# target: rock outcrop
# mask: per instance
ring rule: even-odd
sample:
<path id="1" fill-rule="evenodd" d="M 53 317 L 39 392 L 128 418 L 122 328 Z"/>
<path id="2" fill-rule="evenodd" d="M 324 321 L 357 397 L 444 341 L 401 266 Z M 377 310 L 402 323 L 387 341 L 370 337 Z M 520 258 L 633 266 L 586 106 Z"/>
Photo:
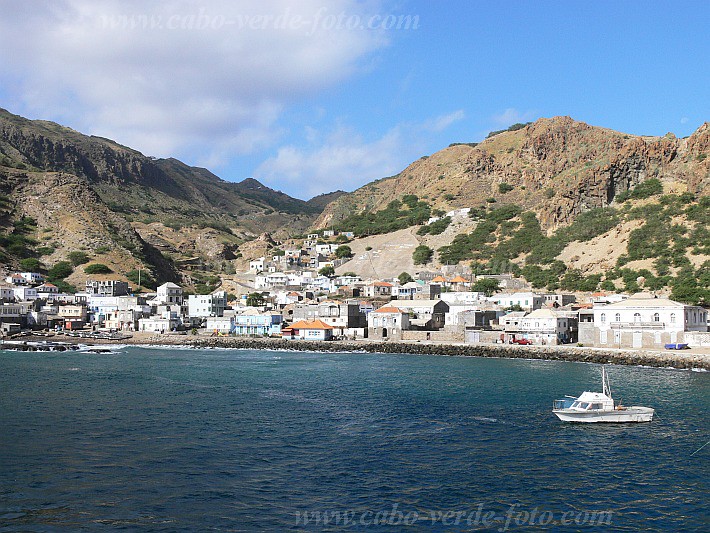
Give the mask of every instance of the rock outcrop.
<path id="1" fill-rule="evenodd" d="M 375 181 L 331 203 L 315 223 L 317 227 L 324 228 L 356 212 L 382 209 L 391 201 L 407 194 L 415 194 L 431 203 L 435 207 L 445 209 L 483 205 L 491 198 L 504 203 L 514 203 L 536 212 L 542 224 L 548 228 L 570 224 L 579 213 L 592 208 L 610 205 L 617 195 L 650 178 L 658 178 L 672 190 L 686 190 L 699 195 L 710 195 L 710 161 L 707 157 L 710 143 L 710 128 L 707 122 L 686 139 L 679 139 L 671 134 L 661 137 L 633 136 L 579 122 L 567 117 L 542 118 L 518 130 L 499 133 L 477 145 L 454 145 L 413 163 L 396 176 Z M 513 189 L 502 193 L 501 184 L 511 185 Z"/>

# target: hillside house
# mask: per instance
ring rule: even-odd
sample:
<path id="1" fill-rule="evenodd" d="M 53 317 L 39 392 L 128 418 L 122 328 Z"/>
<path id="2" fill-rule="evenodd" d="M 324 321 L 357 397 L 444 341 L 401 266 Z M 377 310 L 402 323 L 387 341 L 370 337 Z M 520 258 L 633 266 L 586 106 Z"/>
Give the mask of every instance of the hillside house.
<path id="1" fill-rule="evenodd" d="M 249 271 L 256 273 L 264 271 L 266 262 L 266 257 L 260 257 L 260 258 L 250 261 L 249 266 Z"/>
<path id="2" fill-rule="evenodd" d="M 156 300 L 163 304 L 174 304 L 181 305 L 183 301 L 183 289 L 177 284 L 171 282 L 167 282 L 157 288 Z"/>
<path id="3" fill-rule="evenodd" d="M 33 287 L 25 286 L 22 285 L 13 287 L 14 300 L 19 301 L 33 301 L 38 298 L 37 289 Z"/>
<path id="4" fill-rule="evenodd" d="M 217 291 L 213 293 L 205 295 L 188 295 L 188 315 L 192 318 L 206 318 L 212 316 L 223 316 L 227 305 L 226 296 L 226 291 Z"/>
<path id="5" fill-rule="evenodd" d="M 23 272 L 19 274 L 29 283 L 33 285 L 38 284 L 42 282 L 44 278 L 40 273 L 32 272 Z"/>
<path id="6" fill-rule="evenodd" d="M 59 290 L 57 286 L 49 282 L 43 284 L 36 287 L 37 293 L 37 297 L 46 300 L 51 301 L 57 298 L 59 294 Z"/>
<path id="7" fill-rule="evenodd" d="M 363 295 L 367 298 L 376 298 L 380 297 L 387 298 L 391 297 L 392 293 L 393 284 L 388 282 L 382 281 L 377 281 L 365 285 L 363 291 Z"/>
<path id="8" fill-rule="evenodd" d="M 6 277 L 5 280 L 6 282 L 15 286 L 28 285 L 28 280 L 24 278 L 21 274 L 15 273 Z"/>
<path id="9" fill-rule="evenodd" d="M 525 311 L 532 311 L 543 307 L 544 299 L 541 295 L 529 292 L 517 292 L 519 293 L 507 294 L 497 294 L 487 299 L 505 309 L 518 306 Z"/>
<path id="10" fill-rule="evenodd" d="M 123 281 L 110 279 L 111 280 L 87 280 L 85 286 L 85 291 L 88 295 L 109 296 L 118 296 L 127 295 L 129 292 L 129 286 L 127 282 Z"/>
<path id="11" fill-rule="evenodd" d="M 0 302 L 9 302 L 14 300 L 14 286 L 9 284 L 0 284 Z"/>

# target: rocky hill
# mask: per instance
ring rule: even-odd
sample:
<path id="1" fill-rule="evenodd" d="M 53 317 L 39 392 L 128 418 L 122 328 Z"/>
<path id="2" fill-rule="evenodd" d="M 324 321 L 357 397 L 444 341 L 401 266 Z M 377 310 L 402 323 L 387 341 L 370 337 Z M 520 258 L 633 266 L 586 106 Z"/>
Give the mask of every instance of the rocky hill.
<path id="1" fill-rule="evenodd" d="M 0 241 L 0 265 L 17 269 L 19 260 L 39 254 L 43 264 L 49 266 L 66 259 L 70 252 L 80 252 L 120 273 L 140 269 L 144 271 L 143 279 L 170 280 L 196 284 L 221 272 L 233 270 L 229 262 L 239 255 L 238 246 L 266 231 L 277 235 L 307 229 L 322 210 L 321 202 L 309 203 L 270 189 L 252 178 L 236 183 L 224 181 L 205 169 L 192 167 L 174 159 L 154 159 L 108 139 L 83 134 L 51 122 L 29 120 L 0 109 L 0 229 L 9 236 Z M 83 269 L 76 269 L 75 275 L 66 279 L 81 286 Z M 24 217 L 35 226 L 21 225 L 26 235 L 17 233 L 17 223 Z"/>
<path id="2" fill-rule="evenodd" d="M 516 204 L 536 212 L 544 228 L 553 228 L 571 223 L 577 215 L 591 208 L 609 206 L 616 197 L 649 178 L 659 178 L 668 192 L 690 192 L 700 195 L 710 194 L 710 161 L 707 157 L 710 146 L 710 124 L 706 123 L 688 138 L 679 139 L 671 134 L 661 137 L 633 136 L 579 122 L 567 117 L 544 118 L 519 129 L 499 133 L 478 144 L 455 144 L 428 157 L 422 157 L 395 176 L 378 180 L 339 198 L 327 207 L 316 223 L 316 227 L 325 228 L 336 224 L 355 212 L 382 210 L 390 202 L 412 194 L 445 211 L 456 208 L 481 206 L 494 202 Z"/>
<path id="3" fill-rule="evenodd" d="M 575 290 L 625 290 L 633 292 L 641 288 L 670 292 L 683 301 L 710 302 L 710 124 L 705 123 L 688 138 L 634 136 L 588 125 L 565 117 L 556 117 L 498 132 L 479 144 L 456 144 L 413 163 L 396 176 L 377 180 L 329 204 L 316 223 L 316 227 L 353 231 L 360 238 L 350 244 L 355 258 L 339 268 L 339 272 L 351 271 L 371 277 L 373 271 L 389 273 L 448 269 L 487 274 L 510 272 L 525 279 L 535 288 Z M 398 253 L 387 253 L 397 243 Z M 428 225 L 432 216 L 440 219 Z"/>

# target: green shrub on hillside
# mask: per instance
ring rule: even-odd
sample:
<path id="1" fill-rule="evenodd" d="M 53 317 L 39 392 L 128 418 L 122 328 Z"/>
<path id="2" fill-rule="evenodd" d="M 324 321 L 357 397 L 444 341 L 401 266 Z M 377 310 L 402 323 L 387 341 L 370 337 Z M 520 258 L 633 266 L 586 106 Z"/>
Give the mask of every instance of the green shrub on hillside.
<path id="1" fill-rule="evenodd" d="M 527 122 L 525 123 L 516 123 L 512 125 L 506 129 L 492 131 L 487 135 L 487 139 L 492 137 L 501 133 L 507 132 L 516 131 L 525 127 L 532 122 Z"/>
<path id="2" fill-rule="evenodd" d="M 20 269 L 24 272 L 39 272 L 41 268 L 41 262 L 36 258 L 26 258 L 19 261 Z"/>
<path id="3" fill-rule="evenodd" d="M 84 268 L 84 272 L 87 274 L 109 274 L 113 272 L 109 267 L 103 264 L 98 263 L 94 263 Z"/>
<path id="4" fill-rule="evenodd" d="M 595 208 L 578 215 L 570 226 L 559 230 L 557 233 L 561 233 L 564 240 L 568 242 L 576 241 L 585 242 L 605 233 L 615 227 L 619 222 L 619 216 L 617 210 L 612 208 Z"/>
<path id="5" fill-rule="evenodd" d="M 651 178 L 638 184 L 632 189 L 616 195 L 614 199 L 618 202 L 624 202 L 630 199 L 641 199 L 648 198 L 652 196 L 662 194 L 663 190 L 663 186 L 659 179 Z"/>
<path id="6" fill-rule="evenodd" d="M 70 262 L 66 261 L 58 261 L 47 273 L 47 277 L 51 282 L 56 284 L 56 281 L 62 280 L 72 274 L 73 268 Z"/>
<path id="7" fill-rule="evenodd" d="M 339 258 L 343 259 L 352 257 L 353 253 L 351 247 L 347 245 L 340 245 L 336 250 L 335 254 L 337 258 Z"/>
<path id="8" fill-rule="evenodd" d="M 352 231 L 356 236 L 374 235 L 392 232 L 426 222 L 431 217 L 431 207 L 426 203 L 421 201 L 414 195 L 405 195 L 402 201 L 395 200 L 389 203 L 385 209 L 376 212 L 362 213 L 350 216 L 335 226 L 338 231 Z"/>
<path id="9" fill-rule="evenodd" d="M 413 259 L 415 265 L 424 264 L 428 263 L 431 259 L 433 255 L 433 250 L 427 246 L 421 245 L 416 247 L 412 255 Z"/>
<path id="10" fill-rule="evenodd" d="M 89 256 L 85 252 L 77 251 L 72 251 L 67 256 L 72 265 L 77 266 L 87 263 L 89 260 Z"/>

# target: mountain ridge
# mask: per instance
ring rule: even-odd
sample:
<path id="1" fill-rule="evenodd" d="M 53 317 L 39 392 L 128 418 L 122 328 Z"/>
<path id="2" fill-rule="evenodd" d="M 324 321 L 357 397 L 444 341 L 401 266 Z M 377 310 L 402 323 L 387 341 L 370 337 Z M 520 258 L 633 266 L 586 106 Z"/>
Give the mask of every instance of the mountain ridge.
<path id="1" fill-rule="evenodd" d="M 568 224 L 578 214 L 590 208 L 608 206 L 617 194 L 624 192 L 648 178 L 661 175 L 669 184 L 676 182 L 683 188 L 702 195 L 710 194 L 710 162 L 700 156 L 707 153 L 710 142 L 710 125 L 706 122 L 686 139 L 678 139 L 670 133 L 662 137 L 634 136 L 576 121 L 568 117 L 541 118 L 521 128 L 496 134 L 475 145 L 458 143 L 413 162 L 397 175 L 373 181 L 339 198 L 328 206 L 315 223 L 316 228 L 325 228 L 338 223 L 355 210 L 365 212 L 382 209 L 390 202 L 411 193 L 430 201 L 433 206 L 444 210 L 485 205 L 487 199 L 535 208 L 545 228 Z M 512 188 L 505 192 L 498 188 L 504 184 Z"/>
<path id="2" fill-rule="evenodd" d="M 190 166 L 174 158 L 156 159 L 104 137 L 89 136 L 50 121 L 30 120 L 0 108 L 0 189 L 6 209 L 0 214 L 0 227 L 12 234 L 12 224 L 26 215 L 39 224 L 32 239 L 44 252 L 43 259 L 48 265 L 64 259 L 68 253 L 80 249 L 118 270 L 126 266 L 151 270 L 157 280 L 183 281 L 189 284 L 202 274 L 179 273 L 172 261 L 199 260 L 201 269 L 210 272 L 234 269 L 228 263 L 238 255 L 238 246 L 266 231 L 284 234 L 308 228 L 321 210 L 321 206 L 272 190 L 251 177 L 237 183 L 224 181 L 207 169 Z M 11 268 L 21 258 L 6 253 L 3 261 Z M 60 218 L 46 216 L 61 205 L 66 213 Z M 112 254 L 94 252 L 111 247 Z M 77 238 L 68 237 L 69 227 Z M 111 219 L 111 228 L 101 223 Z M 176 240 L 175 228 L 183 235 Z M 54 189 L 48 189 L 43 183 L 53 184 Z M 41 246 L 46 239 L 52 246 Z M 151 243 L 160 244 L 159 251 Z"/>

